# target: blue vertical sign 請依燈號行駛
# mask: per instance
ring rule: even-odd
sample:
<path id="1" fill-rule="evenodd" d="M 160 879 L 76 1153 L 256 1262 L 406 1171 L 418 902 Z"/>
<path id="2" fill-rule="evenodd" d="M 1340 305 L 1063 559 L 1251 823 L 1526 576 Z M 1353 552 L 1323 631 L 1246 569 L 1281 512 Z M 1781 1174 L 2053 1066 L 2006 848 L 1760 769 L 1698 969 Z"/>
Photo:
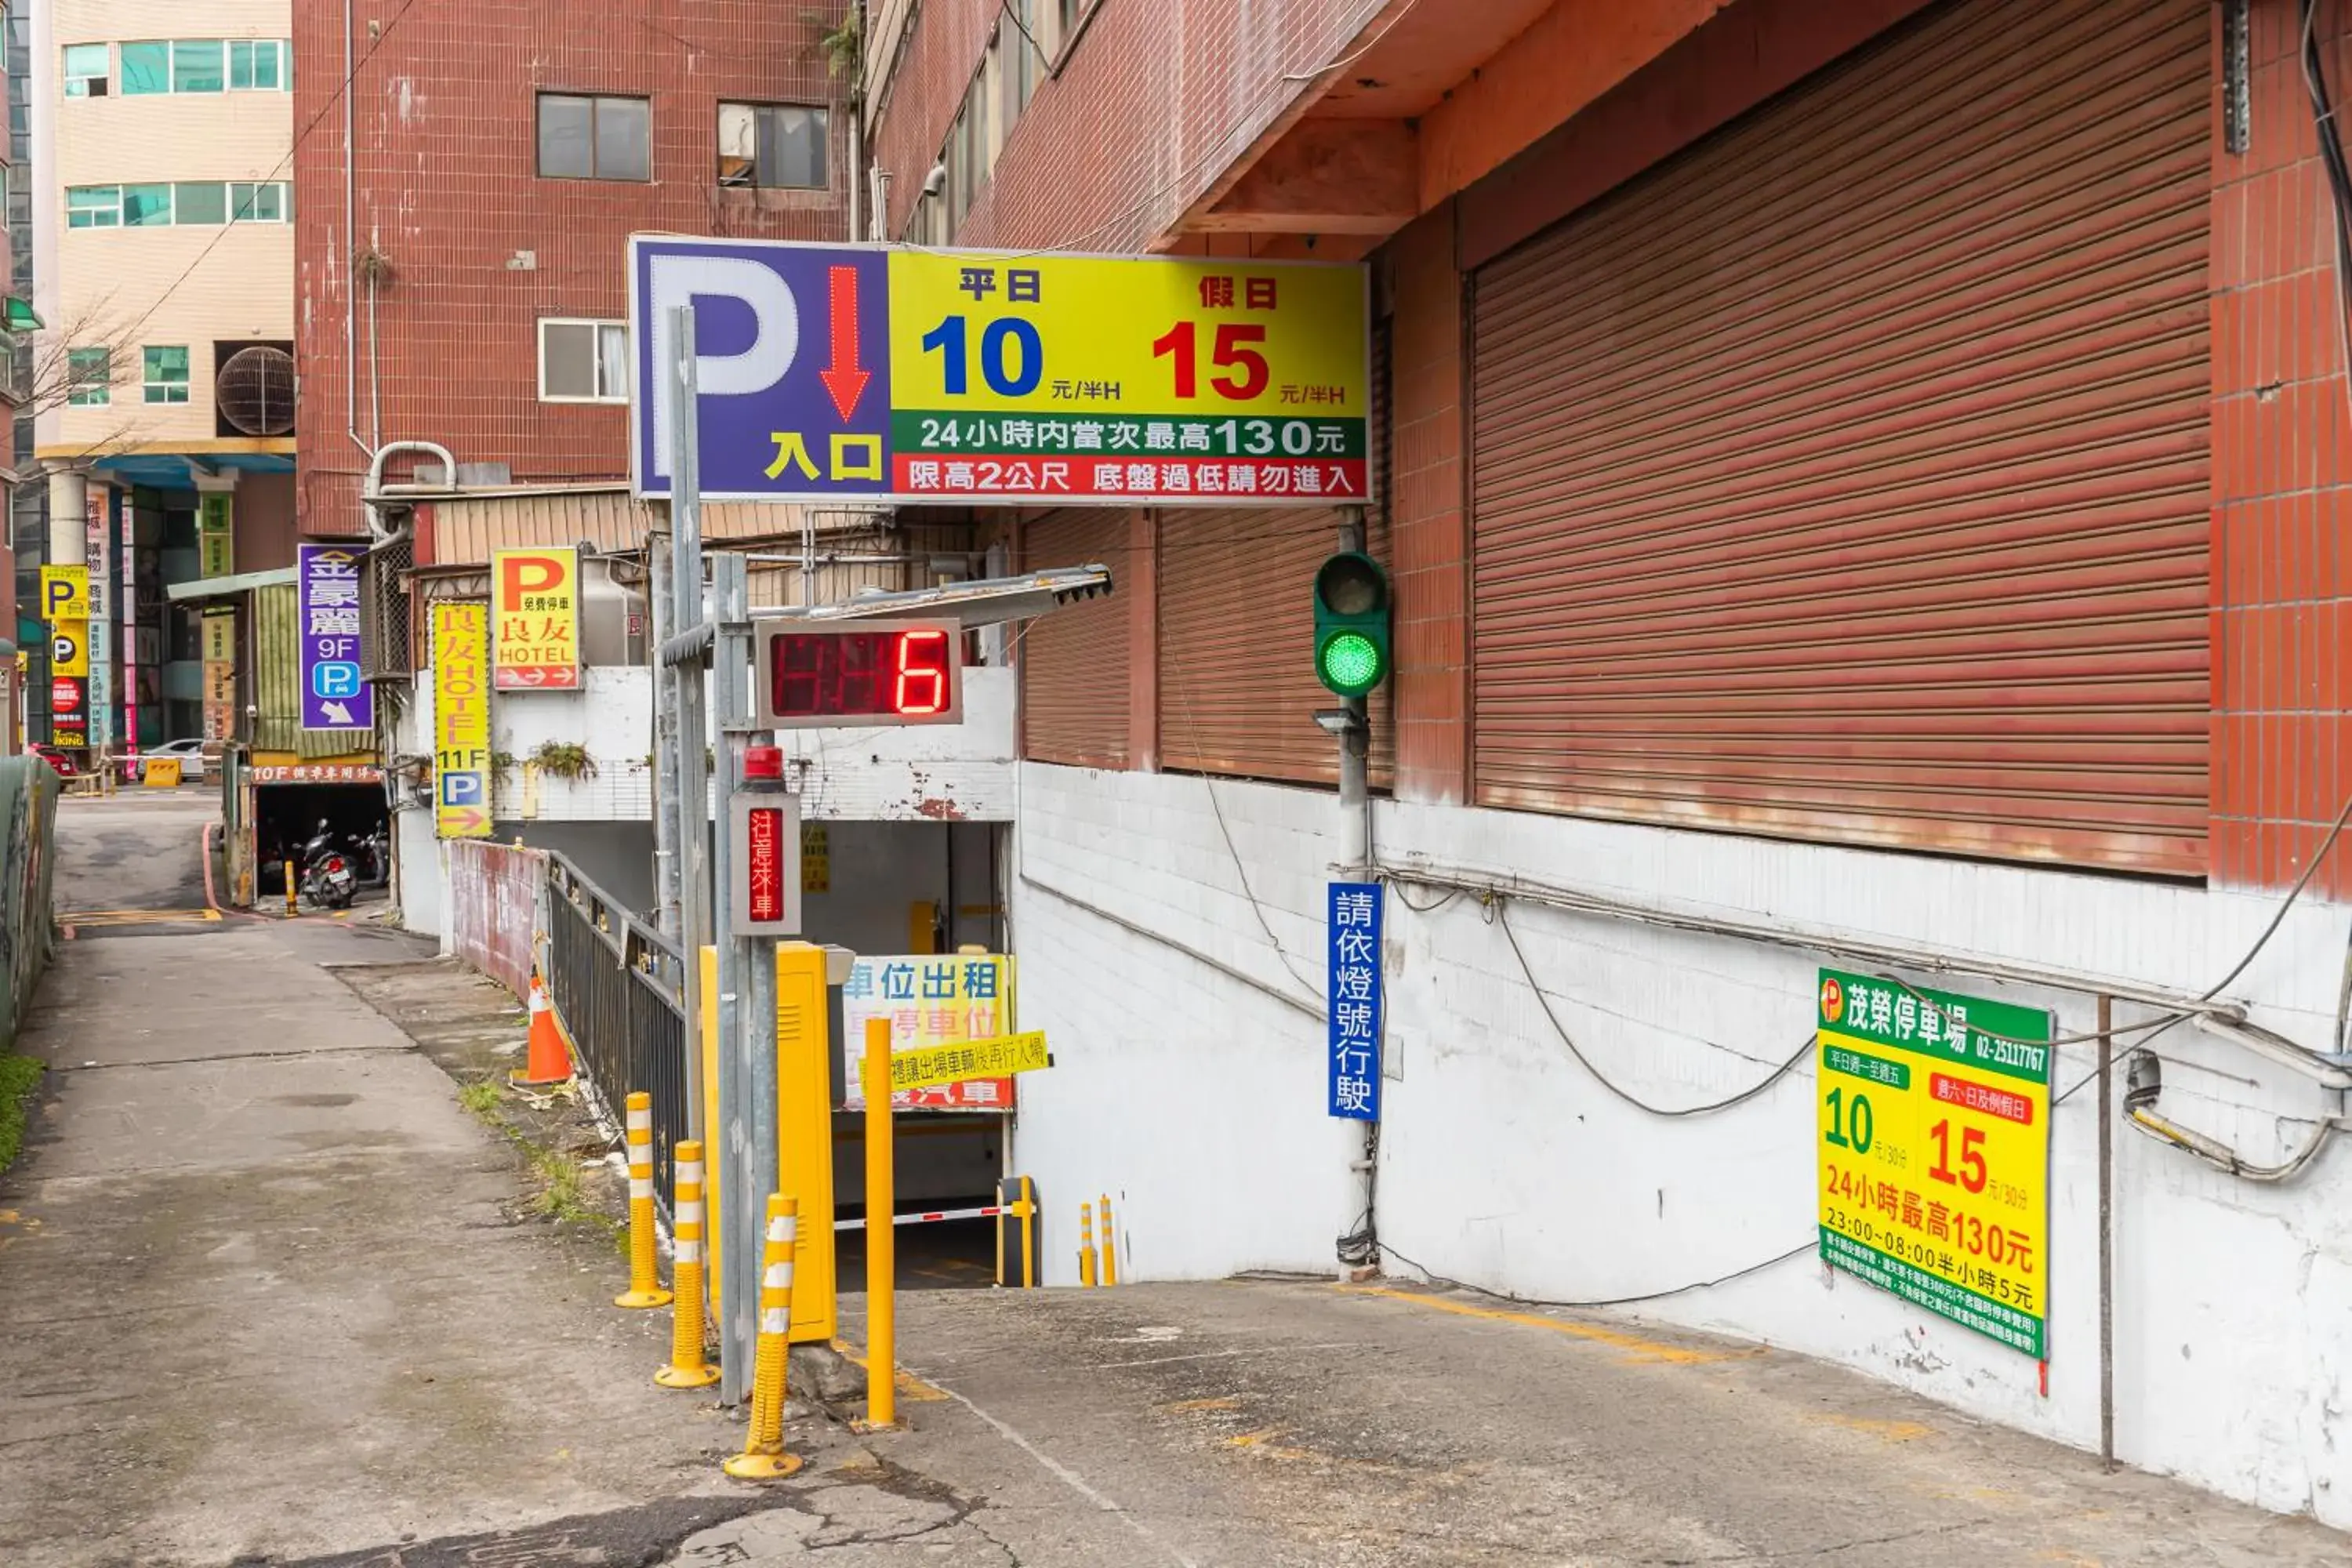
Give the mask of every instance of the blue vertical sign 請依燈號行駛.
<path id="1" fill-rule="evenodd" d="M 1381 965 L 1382 889 L 1378 883 L 1332 882 L 1329 886 L 1328 940 L 1328 1054 L 1329 1116 L 1367 1121 L 1379 1120 L 1381 1080 L 1380 1044 L 1383 1003 Z"/>
<path id="2" fill-rule="evenodd" d="M 307 731 L 373 731 L 373 691 L 362 679 L 360 648 L 361 608 L 360 564 L 364 551 L 340 545 L 303 544 L 298 546 L 298 600 L 301 728 Z"/>
<path id="3" fill-rule="evenodd" d="M 709 496 L 835 496 L 850 500 L 887 493 L 890 414 L 887 253 L 876 247 L 719 244 L 707 239 L 636 236 L 630 242 L 632 335 L 636 387 L 631 408 L 635 466 L 643 495 L 669 493 L 674 396 L 662 380 L 672 359 L 670 310 L 688 303 L 695 309 L 700 489 Z"/>

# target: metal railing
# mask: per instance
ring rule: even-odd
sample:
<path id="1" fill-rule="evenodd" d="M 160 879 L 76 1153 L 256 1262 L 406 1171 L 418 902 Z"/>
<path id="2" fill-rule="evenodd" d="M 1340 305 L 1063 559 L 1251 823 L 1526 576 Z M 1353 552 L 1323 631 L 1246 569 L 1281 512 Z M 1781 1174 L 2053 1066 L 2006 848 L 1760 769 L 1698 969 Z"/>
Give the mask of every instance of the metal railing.
<path id="1" fill-rule="evenodd" d="M 0 1052 L 10 1050 L 55 947 L 52 883 L 58 780 L 48 765 L 37 757 L 0 758 L 0 827 L 5 827 L 5 872 L 0 878 Z"/>
<path id="2" fill-rule="evenodd" d="M 614 1119 L 628 1092 L 644 1090 L 653 1098 L 657 1200 L 666 1207 L 674 1184 L 672 1149 L 689 1135 L 688 1095 L 693 1079 L 685 1055 L 683 963 L 678 950 L 636 913 L 607 894 L 562 854 L 549 852 L 545 861 L 545 979 L 551 1000 L 573 1046 L 575 1069 L 604 1114 Z"/>

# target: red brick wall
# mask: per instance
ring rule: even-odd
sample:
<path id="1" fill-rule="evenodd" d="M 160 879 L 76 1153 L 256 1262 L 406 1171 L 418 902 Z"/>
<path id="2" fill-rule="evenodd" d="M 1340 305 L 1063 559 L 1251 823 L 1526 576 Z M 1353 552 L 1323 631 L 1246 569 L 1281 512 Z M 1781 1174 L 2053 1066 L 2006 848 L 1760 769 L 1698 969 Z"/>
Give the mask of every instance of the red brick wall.
<path id="1" fill-rule="evenodd" d="M 639 229 L 819 240 L 846 237 L 847 119 L 815 39 L 827 28 L 804 18 L 827 8 L 749 0 L 669 0 L 617 7 L 572 0 L 470 0 L 459 6 L 358 0 L 354 110 L 359 246 L 381 250 L 394 270 L 377 310 L 383 438 L 437 439 L 465 462 L 506 461 L 517 480 L 610 478 L 627 471 L 625 408 L 538 402 L 536 321 L 544 316 L 625 317 L 625 237 Z M 357 491 L 367 458 L 347 434 L 341 4 L 297 0 L 295 27 L 296 189 L 300 528 L 312 535 L 360 531 Z M 831 193 L 719 191 L 716 183 L 716 105 L 722 99 L 833 105 Z M 535 92 L 541 89 L 650 96 L 653 182 L 541 180 L 535 175 Z M 358 326 L 360 434 L 370 434 L 364 291 Z M 534 268 L 509 265 L 518 251 L 535 252 Z"/>
<path id="2" fill-rule="evenodd" d="M 1184 5 L 1108 0 L 1065 58 L 1062 77 L 1041 82 L 1033 102 L 1011 129 L 992 175 L 954 237 L 959 246 L 1031 246 L 1114 253 L 1145 249 L 1298 99 L 1305 84 L 1281 79 L 1327 63 L 1386 8 L 1375 0 L 1297 0 L 1274 7 L 1234 0 L 1192 0 Z M 948 0 L 922 6 L 877 130 L 875 162 L 893 174 L 888 234 L 899 236 L 958 110 L 1001 8 L 991 0 Z"/>
<path id="3" fill-rule="evenodd" d="M 1469 629 L 1465 615 L 1468 563 L 1463 461 L 1466 440 L 1461 275 L 1454 265 L 1455 212 L 1450 200 L 1401 233 L 1379 258 L 1393 300 L 1391 461 L 1391 574 L 1394 592 L 1396 792 L 1398 798 L 1459 805 L 1468 798 Z"/>
<path id="4" fill-rule="evenodd" d="M 2253 0 L 2251 140 L 2244 154 L 2226 151 L 2216 108 L 2210 280 L 2213 304 L 2211 869 L 2216 884 L 2279 888 L 2299 877 L 2352 788 L 2352 552 L 2342 542 L 2352 522 L 2352 428 L 2325 184 L 2298 52 L 2300 16 L 2295 0 Z M 2340 6 L 2320 6 L 2328 85 L 2339 108 L 2352 92 L 2352 58 Z M 2352 894 L 2352 845 L 2338 845 L 2316 886 L 2338 896 Z M 2221 7 L 2215 7 L 2216 58 L 2220 52 Z"/>

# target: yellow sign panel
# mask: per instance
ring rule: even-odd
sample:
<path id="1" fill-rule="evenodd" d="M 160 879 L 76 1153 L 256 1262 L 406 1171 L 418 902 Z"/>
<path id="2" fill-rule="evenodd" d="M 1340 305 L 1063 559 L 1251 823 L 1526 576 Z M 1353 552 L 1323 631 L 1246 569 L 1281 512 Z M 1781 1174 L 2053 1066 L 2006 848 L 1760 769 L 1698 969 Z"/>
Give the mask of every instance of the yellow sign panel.
<path id="1" fill-rule="evenodd" d="M 1878 978 L 1822 970 L 1818 996 L 1816 1107 L 1820 1243 L 1822 1260 L 2037 1359 L 2046 1358 L 2049 1282 L 2050 1014 L 2003 1003 L 1906 988 Z"/>
<path id="2" fill-rule="evenodd" d="M 148 788 L 176 788 L 182 782 L 182 763 L 178 757 L 153 757 L 146 760 L 142 765 L 142 783 Z"/>
<path id="3" fill-rule="evenodd" d="M 973 499 L 999 493 L 1100 500 L 1141 494 L 1163 503 L 1274 504 L 1364 500 L 1370 395 L 1367 272 L 1362 268 L 1226 258 L 1207 260 L 894 250 L 889 256 L 892 489 L 904 493 Z"/>
<path id="4" fill-rule="evenodd" d="M 485 604 L 442 602 L 432 605 L 431 629 L 435 703 L 435 789 L 436 834 L 443 837 L 487 837 L 491 833 L 488 613 Z"/>
<path id="5" fill-rule="evenodd" d="M 892 1091 L 940 1086 L 981 1079 L 1003 1079 L 1022 1072 L 1042 1069 L 1052 1065 L 1042 1030 L 894 1052 L 889 1059 Z"/>
<path id="6" fill-rule="evenodd" d="M 40 569 L 43 620 L 52 624 L 63 621 L 88 621 L 90 609 L 89 571 L 87 564 L 45 565 Z"/>
<path id="7" fill-rule="evenodd" d="M 578 605 L 579 563 L 576 547 L 499 549 L 490 552 L 495 631 L 495 688 L 499 690 L 573 689 L 581 684 Z"/>
<path id="8" fill-rule="evenodd" d="M 89 672 L 88 642 L 88 622 L 79 620 L 65 621 L 53 622 L 50 628 L 50 674 L 59 677 L 86 677 Z"/>

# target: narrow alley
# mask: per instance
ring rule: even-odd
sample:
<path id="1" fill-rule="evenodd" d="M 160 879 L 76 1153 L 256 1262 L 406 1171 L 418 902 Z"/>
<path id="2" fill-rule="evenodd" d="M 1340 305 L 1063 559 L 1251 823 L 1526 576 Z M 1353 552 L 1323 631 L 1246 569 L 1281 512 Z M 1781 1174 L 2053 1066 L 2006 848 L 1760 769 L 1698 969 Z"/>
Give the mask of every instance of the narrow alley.
<path id="1" fill-rule="evenodd" d="M 1078 1291 L 908 1290 L 900 1302 L 903 1432 L 858 1435 L 838 1411 L 795 1407 L 788 1438 L 812 1462 L 799 1479 L 764 1490 L 719 1476 L 741 1427 L 702 1396 L 655 1389 L 667 1316 L 612 1308 L 623 1268 L 605 1239 L 525 1217 L 526 1176 L 515 1153 L 459 1106 L 457 1083 L 348 984 L 403 965 L 417 1016 L 518 1019 L 503 995 L 401 934 L 331 918 L 79 927 L 63 947 L 25 1045 L 50 1063 L 28 1157 L 1 1182 L 0 1561 L 18 1568 L 638 1568 L 647 1564 L 1215 1565 L 1769 1563 L 2315 1565 L 2343 1561 L 2343 1537 L 1983 1424 L 1809 1358 L 1618 1318 L 1519 1307 L 1467 1292 L 1271 1278 Z M 66 908 L 184 913 L 172 900 L 201 883 L 195 802 L 129 796 L 63 803 L 58 874 Z M 844 1334 L 862 1341 L 862 1298 L 844 1295 Z"/>

